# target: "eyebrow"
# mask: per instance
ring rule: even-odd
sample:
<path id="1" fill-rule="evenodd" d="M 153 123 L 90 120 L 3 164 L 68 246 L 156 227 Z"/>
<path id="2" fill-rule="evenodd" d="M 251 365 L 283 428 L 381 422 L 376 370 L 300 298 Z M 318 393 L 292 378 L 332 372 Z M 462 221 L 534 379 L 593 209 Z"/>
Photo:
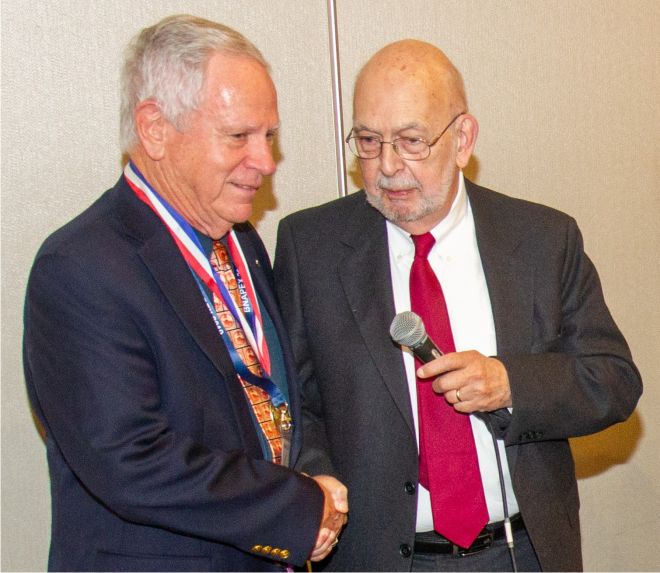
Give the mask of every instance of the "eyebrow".
<path id="1" fill-rule="evenodd" d="M 400 125 L 397 129 L 393 130 L 393 133 L 396 134 L 409 129 L 418 129 L 427 130 L 427 128 L 416 121 L 413 121 L 406 124 Z M 362 130 L 377 134 L 382 136 L 382 132 L 378 130 L 369 127 L 363 124 L 355 124 L 352 129 L 355 131 L 359 131 Z"/>
<path id="2" fill-rule="evenodd" d="M 240 124 L 236 124 L 220 126 L 217 128 L 223 133 L 241 133 L 243 132 L 251 134 L 261 131 L 262 127 L 257 125 L 251 124 Z M 266 127 L 266 131 L 269 133 L 275 133 L 279 132 L 281 126 L 279 122 L 271 127 Z"/>

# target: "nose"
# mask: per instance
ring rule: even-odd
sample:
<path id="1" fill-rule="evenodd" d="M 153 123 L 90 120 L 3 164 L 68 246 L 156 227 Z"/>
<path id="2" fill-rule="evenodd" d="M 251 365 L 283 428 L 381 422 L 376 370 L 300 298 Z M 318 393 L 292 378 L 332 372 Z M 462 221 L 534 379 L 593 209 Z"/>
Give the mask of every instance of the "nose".
<path id="1" fill-rule="evenodd" d="M 254 142 L 248 156 L 248 167 L 255 169 L 263 175 L 271 175 L 275 173 L 277 167 L 273 155 L 272 140 L 268 138 L 264 138 Z"/>
<path id="2" fill-rule="evenodd" d="M 379 157 L 380 165 L 382 173 L 387 176 L 391 176 L 395 174 L 400 170 L 404 168 L 404 161 L 398 154 L 395 149 L 395 144 L 391 142 L 383 142 L 380 156 Z"/>

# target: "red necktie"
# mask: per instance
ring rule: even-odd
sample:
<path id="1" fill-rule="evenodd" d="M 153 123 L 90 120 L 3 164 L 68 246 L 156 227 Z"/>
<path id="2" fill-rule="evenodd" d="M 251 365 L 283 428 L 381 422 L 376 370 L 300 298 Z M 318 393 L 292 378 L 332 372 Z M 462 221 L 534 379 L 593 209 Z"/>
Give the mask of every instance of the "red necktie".
<path id="1" fill-rule="evenodd" d="M 434 528 L 437 532 L 461 547 L 469 547 L 488 521 L 488 514 L 483 489 L 474 439 L 469 416 L 457 412 L 445 401 L 444 396 L 433 392 L 431 380 L 418 379 L 417 384 L 420 454 L 419 467 L 419 482 L 430 491 Z M 415 245 L 415 255 L 410 274 L 411 310 L 422 318 L 429 336 L 444 353 L 455 352 L 455 347 L 445 301 L 441 286 L 427 259 L 435 240 L 431 233 L 411 237 Z M 422 365 L 416 359 L 416 367 Z"/>

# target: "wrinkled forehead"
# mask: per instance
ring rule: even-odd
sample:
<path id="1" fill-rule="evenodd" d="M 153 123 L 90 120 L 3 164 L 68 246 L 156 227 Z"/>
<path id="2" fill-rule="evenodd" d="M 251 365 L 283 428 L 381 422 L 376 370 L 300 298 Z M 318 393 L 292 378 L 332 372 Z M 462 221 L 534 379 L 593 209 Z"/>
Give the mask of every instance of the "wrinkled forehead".
<path id="1" fill-rule="evenodd" d="M 356 83 L 353 105 L 353 125 L 379 131 L 397 131 L 408 125 L 417 125 L 432 130 L 440 125 L 449 113 L 449 109 L 452 96 L 450 87 L 441 75 L 432 73 L 429 68 L 402 63 L 398 66 L 381 66 L 365 68 Z"/>

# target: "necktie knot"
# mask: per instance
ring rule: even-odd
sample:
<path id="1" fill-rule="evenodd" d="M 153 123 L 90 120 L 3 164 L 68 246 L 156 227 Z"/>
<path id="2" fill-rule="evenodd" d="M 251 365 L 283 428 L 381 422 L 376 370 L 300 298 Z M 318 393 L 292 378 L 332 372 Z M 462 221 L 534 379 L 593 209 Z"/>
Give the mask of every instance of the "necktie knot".
<path id="1" fill-rule="evenodd" d="M 421 235 L 411 235 L 411 237 L 415 246 L 415 256 L 423 259 L 427 259 L 431 249 L 435 243 L 435 237 L 429 232 Z"/>

